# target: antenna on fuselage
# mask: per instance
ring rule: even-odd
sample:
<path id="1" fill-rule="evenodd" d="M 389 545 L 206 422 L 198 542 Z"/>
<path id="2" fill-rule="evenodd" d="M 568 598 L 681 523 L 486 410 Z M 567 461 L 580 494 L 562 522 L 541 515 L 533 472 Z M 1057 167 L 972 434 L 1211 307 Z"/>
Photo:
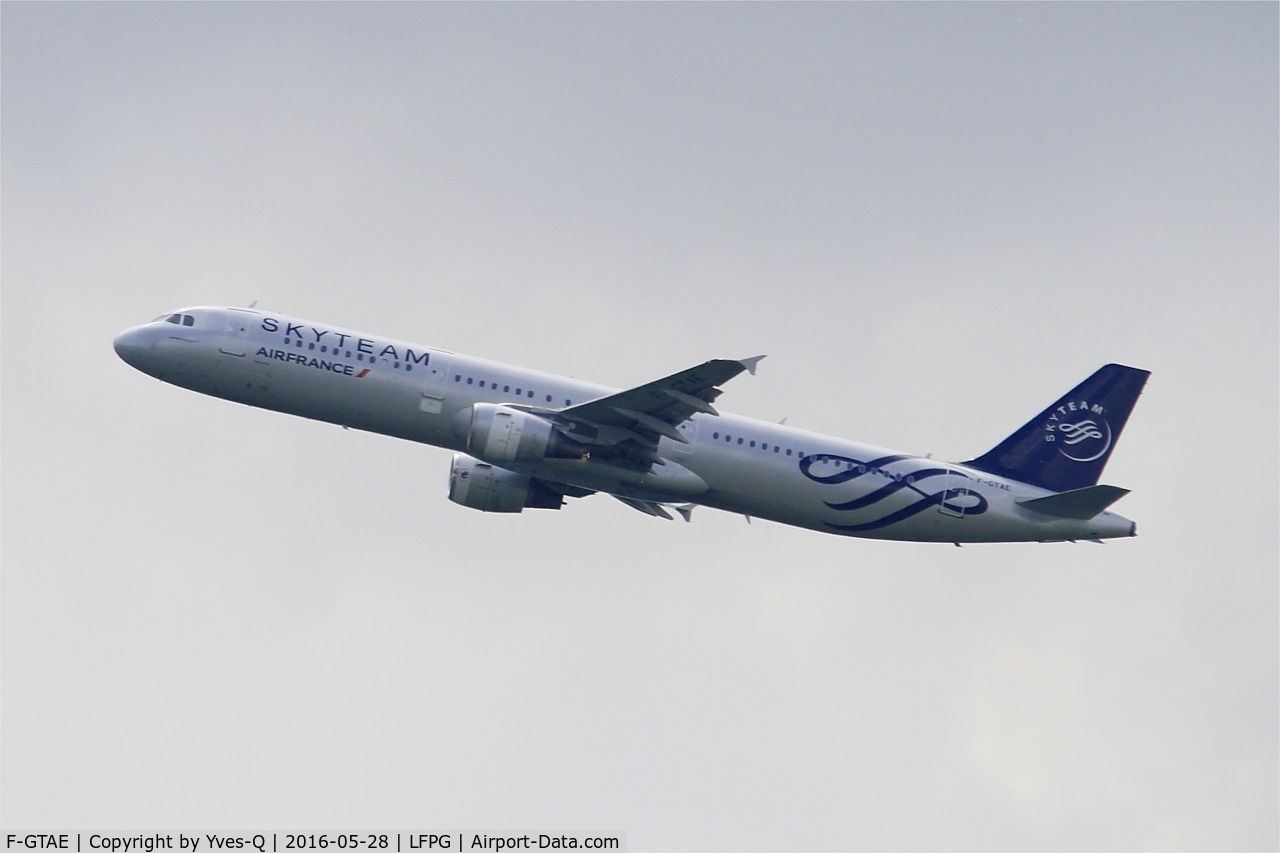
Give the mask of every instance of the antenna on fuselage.
<path id="1" fill-rule="evenodd" d="M 251 302 L 249 306 L 246 307 L 251 308 L 249 309 L 256 308 L 257 301 L 256 299 Z"/>

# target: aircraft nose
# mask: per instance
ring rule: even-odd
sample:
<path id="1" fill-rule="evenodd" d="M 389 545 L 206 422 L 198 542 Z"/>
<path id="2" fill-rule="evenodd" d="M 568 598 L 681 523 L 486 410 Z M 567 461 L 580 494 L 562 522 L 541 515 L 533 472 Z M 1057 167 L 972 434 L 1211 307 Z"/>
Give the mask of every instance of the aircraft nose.
<path id="1" fill-rule="evenodd" d="M 121 359 L 134 368 L 141 369 L 145 352 L 151 348 L 144 330 L 138 326 L 127 330 L 116 336 L 113 342 L 113 346 L 117 354 Z"/>

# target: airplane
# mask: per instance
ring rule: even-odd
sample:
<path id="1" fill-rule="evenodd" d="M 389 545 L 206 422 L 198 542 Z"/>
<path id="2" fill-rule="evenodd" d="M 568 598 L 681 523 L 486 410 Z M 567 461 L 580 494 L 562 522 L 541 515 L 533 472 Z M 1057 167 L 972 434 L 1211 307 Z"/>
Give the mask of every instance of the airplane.
<path id="1" fill-rule="evenodd" d="M 1136 536 L 1136 524 L 1108 509 L 1129 490 L 1097 483 L 1150 373 L 1114 363 L 1102 367 L 985 454 L 964 462 L 946 462 L 724 413 L 713 406 L 727 381 L 755 370 L 761 358 L 714 359 L 633 388 L 623 390 L 252 308 L 194 307 L 162 315 L 116 336 L 113 348 L 127 364 L 166 383 L 239 403 L 453 450 L 448 498 L 463 506 L 487 512 L 514 513 L 533 508 L 561 509 L 567 500 L 602 492 L 651 517 L 690 519 L 693 508 L 703 506 L 831 534 L 873 539 L 949 543 L 1094 541 Z"/>

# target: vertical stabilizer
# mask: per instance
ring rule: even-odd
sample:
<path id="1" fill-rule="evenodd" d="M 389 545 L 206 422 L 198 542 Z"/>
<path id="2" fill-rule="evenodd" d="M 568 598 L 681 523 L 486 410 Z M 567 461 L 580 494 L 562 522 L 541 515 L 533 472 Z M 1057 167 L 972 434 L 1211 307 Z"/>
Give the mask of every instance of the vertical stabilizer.
<path id="1" fill-rule="evenodd" d="M 1059 492 L 1095 486 L 1150 373 L 1146 371 L 1117 364 L 1109 364 L 1100 369 L 986 454 L 964 464 L 994 474 Z"/>

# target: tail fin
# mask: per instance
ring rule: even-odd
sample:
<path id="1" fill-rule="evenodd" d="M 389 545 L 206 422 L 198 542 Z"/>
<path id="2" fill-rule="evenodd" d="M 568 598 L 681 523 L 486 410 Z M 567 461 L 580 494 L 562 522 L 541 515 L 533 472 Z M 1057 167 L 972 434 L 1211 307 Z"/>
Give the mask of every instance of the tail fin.
<path id="1" fill-rule="evenodd" d="M 1101 368 L 986 454 L 964 464 L 986 472 L 1060 492 L 1088 487 L 1095 485 L 1150 374 L 1146 371 L 1117 364 L 1110 364 Z"/>

